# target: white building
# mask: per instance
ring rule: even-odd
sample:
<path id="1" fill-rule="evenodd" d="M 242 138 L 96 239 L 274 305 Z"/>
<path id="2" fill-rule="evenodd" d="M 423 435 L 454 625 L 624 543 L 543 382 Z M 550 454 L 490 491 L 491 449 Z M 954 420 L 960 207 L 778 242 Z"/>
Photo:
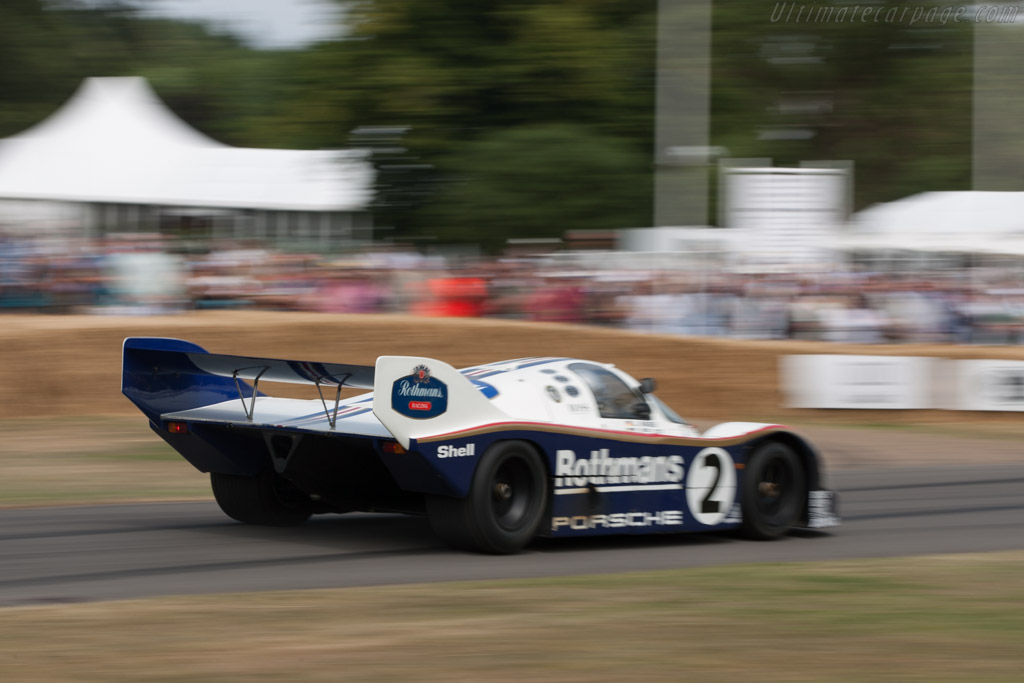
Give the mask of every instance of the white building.
<path id="1" fill-rule="evenodd" d="M 192 230 L 197 237 L 231 237 L 330 247 L 345 246 L 370 240 L 372 223 L 368 211 L 373 189 L 373 169 L 361 152 L 334 150 L 290 150 L 239 148 L 222 144 L 193 129 L 168 109 L 142 78 L 89 78 L 60 110 L 26 131 L 0 141 L 0 229 L 10 232 L 47 230 L 89 236 L 121 232 L 154 232 L 164 228 Z"/>

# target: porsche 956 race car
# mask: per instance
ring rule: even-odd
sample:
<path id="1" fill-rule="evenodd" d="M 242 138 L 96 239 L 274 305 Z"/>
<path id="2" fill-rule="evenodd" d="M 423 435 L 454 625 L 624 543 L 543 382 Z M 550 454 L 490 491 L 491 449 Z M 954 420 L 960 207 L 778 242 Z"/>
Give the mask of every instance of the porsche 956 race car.
<path id="1" fill-rule="evenodd" d="M 148 417 L 151 428 L 201 472 L 209 472 L 216 501 L 227 515 L 246 524 L 297 525 L 316 513 L 379 511 L 426 514 L 436 534 L 453 546 L 493 553 L 517 552 L 537 535 L 556 537 L 738 530 L 760 540 L 780 536 L 795 526 L 822 528 L 838 525 L 834 493 L 824 488 L 821 460 L 810 443 L 781 425 L 729 422 L 700 433 L 655 396 L 653 379 L 637 380 L 611 365 L 569 358 L 522 358 L 458 370 L 434 358 L 381 355 L 373 366 L 297 361 L 213 354 L 190 342 L 159 338 L 128 338 L 123 345 L 122 392 Z M 262 393 L 268 381 L 315 385 L 318 399 L 277 398 Z M 373 390 L 342 398 L 342 388 Z"/>

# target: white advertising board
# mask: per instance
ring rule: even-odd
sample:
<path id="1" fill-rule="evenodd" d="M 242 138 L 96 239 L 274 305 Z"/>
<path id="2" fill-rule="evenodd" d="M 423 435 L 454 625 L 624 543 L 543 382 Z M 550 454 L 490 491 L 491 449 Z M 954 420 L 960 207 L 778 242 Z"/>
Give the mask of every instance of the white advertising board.
<path id="1" fill-rule="evenodd" d="M 938 359 L 923 357 L 849 355 L 796 355 L 781 357 L 780 362 L 780 378 L 788 407 L 804 408 L 851 409 L 924 409 L 932 407 L 931 382 L 933 365 Z"/>
<path id="2" fill-rule="evenodd" d="M 737 246 L 746 261 L 769 264 L 815 264 L 830 263 L 838 240 L 838 229 L 846 222 L 850 177 L 847 169 L 755 167 L 751 168 L 724 168 L 723 175 L 725 196 L 722 218 L 725 226 L 744 231 L 745 239 Z"/>
<path id="3" fill-rule="evenodd" d="M 947 362 L 947 374 L 949 386 L 953 389 L 947 396 L 944 407 L 955 410 L 992 411 L 1024 411 L 1024 361 L 984 360 L 957 360 Z"/>

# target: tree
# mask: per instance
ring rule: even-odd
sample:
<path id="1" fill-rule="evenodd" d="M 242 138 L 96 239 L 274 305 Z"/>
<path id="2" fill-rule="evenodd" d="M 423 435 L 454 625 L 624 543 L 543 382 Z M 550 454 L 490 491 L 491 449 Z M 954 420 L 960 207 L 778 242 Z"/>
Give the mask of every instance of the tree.
<path id="1" fill-rule="evenodd" d="M 712 133 L 714 144 L 726 147 L 733 158 L 771 157 L 777 165 L 790 165 L 806 160 L 853 160 L 855 164 L 855 204 L 857 208 L 927 190 L 970 189 L 972 24 L 941 21 L 943 6 L 938 6 L 934 21 L 899 19 L 908 6 L 895 0 L 858 6 L 838 1 L 810 3 L 766 3 L 749 0 L 716 0 L 713 5 L 714 50 L 713 54 Z M 799 21 L 772 14 L 777 6 L 792 6 L 816 13 Z M 874 12 L 861 22 L 865 7 Z"/>
<path id="2" fill-rule="evenodd" d="M 648 167 L 647 159 L 616 137 L 584 127 L 565 124 L 539 124 L 502 129 L 468 143 L 448 159 L 448 166 L 459 171 L 429 207 L 433 225 L 448 238 L 480 244 L 493 250 L 499 249 L 507 238 L 558 237 L 573 229 L 604 229 L 636 226 L 637 208 L 649 200 L 647 184 L 637 181 Z"/>
<path id="3" fill-rule="evenodd" d="M 116 1 L 83 5 L 72 0 L 5 0 L 0 6 L 0 137 L 21 131 L 58 108 L 85 76 L 145 75 L 168 105 L 193 126 L 230 145 L 299 148 L 363 147 L 370 151 L 378 173 L 375 223 L 394 227 L 396 236 L 429 235 L 449 240 L 475 240 L 486 225 L 488 246 L 498 248 L 507 236 L 555 235 L 566 229 L 642 226 L 651 224 L 656 0 L 576 0 L 570 4 L 533 0 L 345 0 L 346 37 L 294 51 L 253 50 L 237 39 L 197 24 L 145 18 Z M 972 23 L 931 21 L 771 21 L 774 4 L 755 0 L 714 0 L 711 141 L 734 157 L 772 157 L 780 166 L 818 159 L 853 159 L 857 208 L 924 190 L 966 189 L 970 183 Z M 896 0 L 864 5 L 824 0 L 799 6 L 825 11 L 869 7 L 882 14 L 907 7 Z"/>
<path id="4" fill-rule="evenodd" d="M 142 18 L 134 7 L 116 2 L 82 4 L 73 1 L 5 0 L 0 6 L 0 138 L 22 131 L 57 110 L 85 78 L 95 76 L 146 75 L 168 105 L 192 125 L 222 141 L 248 146 L 272 146 L 291 141 L 273 123 L 290 115 L 280 96 L 290 54 L 252 50 L 231 35 L 212 32 L 201 24 L 161 19 Z"/>
<path id="5" fill-rule="evenodd" d="M 302 72 L 310 77 L 304 102 L 329 101 L 334 109 L 317 108 L 314 125 L 337 141 L 340 130 L 391 128 L 406 131 L 389 152 L 375 155 L 382 183 L 377 221 L 394 225 L 398 234 L 426 233 L 446 239 L 465 239 L 476 234 L 471 226 L 495 224 L 491 245 L 498 245 L 500 231 L 490 204 L 474 195 L 506 198 L 503 207 L 518 216 L 499 225 L 521 230 L 527 213 L 531 231 L 550 235 L 561 227 L 648 225 L 650 221 L 654 46 L 653 39 L 654 1 L 585 0 L 571 5 L 507 0 L 483 4 L 461 0 L 380 0 L 356 4 L 348 14 L 349 38 L 316 47 L 308 56 Z M 623 164 L 614 170 L 616 192 L 595 194 L 591 188 L 605 185 L 609 163 Z M 567 196 L 578 189 L 588 190 L 587 198 Z M 565 183 L 570 168 L 581 183 Z M 582 182 L 589 172 L 595 176 L 592 183 Z"/>

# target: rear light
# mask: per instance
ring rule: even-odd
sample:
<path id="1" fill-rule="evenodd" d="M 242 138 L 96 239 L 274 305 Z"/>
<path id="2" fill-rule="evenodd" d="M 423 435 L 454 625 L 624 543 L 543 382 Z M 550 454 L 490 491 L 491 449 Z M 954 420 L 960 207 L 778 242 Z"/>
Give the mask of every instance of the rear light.
<path id="1" fill-rule="evenodd" d="M 176 434 L 185 434 L 189 433 L 188 427 L 187 423 L 181 422 L 167 422 L 167 429 L 169 433 Z"/>
<path id="2" fill-rule="evenodd" d="M 391 441 L 386 441 L 381 444 L 382 449 L 385 453 L 394 454 L 404 454 L 408 452 L 402 445 L 397 442 Z"/>

